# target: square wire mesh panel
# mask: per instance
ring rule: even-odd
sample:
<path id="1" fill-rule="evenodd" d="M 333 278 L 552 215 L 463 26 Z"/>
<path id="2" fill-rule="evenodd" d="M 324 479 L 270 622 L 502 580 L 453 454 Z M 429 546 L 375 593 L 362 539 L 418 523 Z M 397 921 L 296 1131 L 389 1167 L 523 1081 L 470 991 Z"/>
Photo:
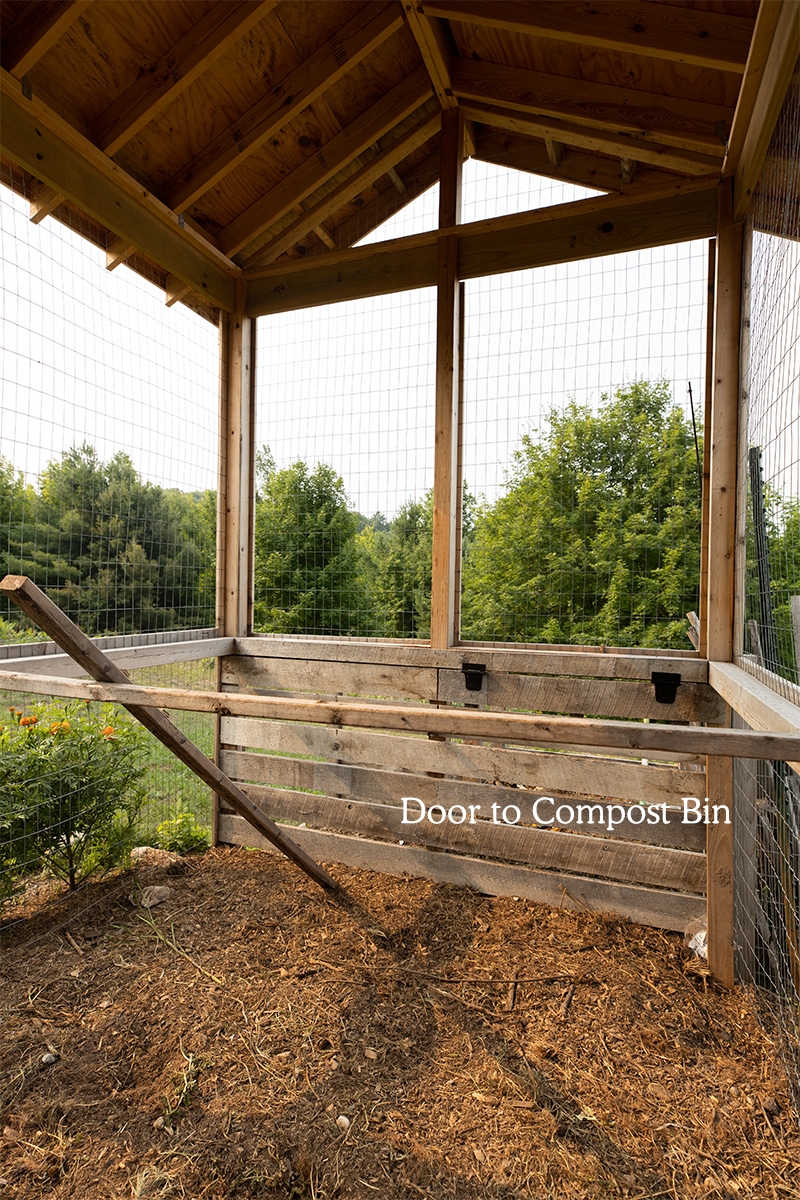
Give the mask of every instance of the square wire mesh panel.
<path id="1" fill-rule="evenodd" d="M 753 760 L 735 760 L 733 776 L 734 796 L 734 917 L 735 961 L 737 979 L 753 987 L 765 1018 L 777 1028 L 780 1051 L 792 1090 L 796 1112 L 800 1121 L 800 777 L 788 764 Z M 737 717 L 737 727 L 748 727 Z"/>
<path id="2" fill-rule="evenodd" d="M 106 253 L 82 237 L 78 218 L 74 230 L 52 219 L 32 225 L 25 200 L 2 188 L 2 409 L 0 440 L 0 509 L 5 571 L 31 576 L 89 635 L 206 627 L 214 625 L 219 348 L 218 328 L 181 305 L 166 309 L 162 293 L 121 264 L 113 272 L 106 269 Z M 4 601 L 0 617 L 11 622 L 10 637 L 21 623 Z"/>
<path id="3" fill-rule="evenodd" d="M 463 468 L 467 513 L 463 544 L 461 637 L 472 640 L 691 649 L 686 614 L 698 607 L 700 552 L 700 490 L 705 363 L 708 247 L 696 242 L 520 272 L 467 283 L 463 437 Z"/>
<path id="4" fill-rule="evenodd" d="M 165 308 L 163 291 L 122 265 L 110 271 L 95 228 L 78 215 L 31 223 L 26 198 L 0 189 L 2 212 L 0 498 L 2 573 L 29 575 L 88 635 L 124 635 L 125 644 L 170 639 L 172 630 L 209 631 L 215 620 L 216 490 L 218 468 L 219 332 L 214 324 L 181 305 Z M 210 794 L 156 740 L 119 708 L 3 690 L 0 699 L 0 920 L 11 921 L 62 895 L 64 887 L 79 891 L 79 907 L 91 905 L 93 892 L 82 887 L 123 864 L 135 843 L 174 840 L 175 831 L 195 829 L 210 839 Z M 0 607 L 0 655 L 13 667 L 42 636 L 9 601 Z M 180 687 L 213 687 L 211 661 L 162 665 L 134 678 Z M 180 713 L 178 723 L 209 753 L 214 745 L 211 718 Z"/>
<path id="5" fill-rule="evenodd" d="M 798 703 L 800 675 L 800 73 L 796 70 L 773 135 L 749 214 L 745 266 L 742 344 L 742 460 L 739 473 L 747 483 L 740 520 L 745 532 L 745 551 L 738 564 L 739 625 L 738 644 L 744 650 L 739 664 L 763 677 L 769 685 Z"/>
<path id="6" fill-rule="evenodd" d="M 256 486 L 254 620 L 255 631 L 308 635 L 428 638 L 430 630 L 430 602 L 435 354 L 435 291 L 424 290 L 349 302 L 258 320 L 256 386 L 258 458 Z"/>

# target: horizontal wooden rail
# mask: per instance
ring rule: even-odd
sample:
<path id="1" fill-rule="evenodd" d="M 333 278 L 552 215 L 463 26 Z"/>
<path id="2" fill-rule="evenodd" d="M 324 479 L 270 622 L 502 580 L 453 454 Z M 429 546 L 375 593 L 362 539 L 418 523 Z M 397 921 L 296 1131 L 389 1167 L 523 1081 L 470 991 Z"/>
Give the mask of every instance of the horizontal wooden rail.
<path id="1" fill-rule="evenodd" d="M 91 700 L 148 705 L 171 709 L 332 725 L 390 729 L 472 738 L 494 738 L 506 741 L 534 741 L 539 744 L 580 743 L 591 747 L 673 751 L 678 758 L 682 752 L 783 761 L 800 761 L 800 733 L 758 732 L 707 728 L 508 713 L 478 712 L 453 708 L 435 709 L 426 705 L 398 705 L 344 700 L 328 701 L 137 686 L 80 682 L 8 671 L 1 678 L 13 690 L 62 695 Z"/>

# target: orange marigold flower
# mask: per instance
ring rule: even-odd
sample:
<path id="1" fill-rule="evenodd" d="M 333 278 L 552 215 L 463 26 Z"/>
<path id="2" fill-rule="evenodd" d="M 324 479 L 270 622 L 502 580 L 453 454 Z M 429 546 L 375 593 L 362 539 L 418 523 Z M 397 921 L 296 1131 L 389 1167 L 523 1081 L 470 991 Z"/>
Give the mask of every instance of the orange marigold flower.
<path id="1" fill-rule="evenodd" d="M 71 725 L 69 721 L 63 720 L 60 727 L 62 731 L 67 732 L 71 730 Z"/>
<path id="2" fill-rule="evenodd" d="M 22 717 L 20 721 L 20 725 L 24 727 L 36 724 L 38 721 L 38 717 L 34 715 L 30 716 Z"/>
<path id="3" fill-rule="evenodd" d="M 61 722 L 57 721 L 52 723 L 49 730 L 51 734 L 57 733 L 61 728 Z"/>
<path id="4" fill-rule="evenodd" d="M 102 736 L 107 739 L 113 738 L 115 735 L 115 731 L 113 727 L 109 725 L 104 728 L 102 732 Z"/>

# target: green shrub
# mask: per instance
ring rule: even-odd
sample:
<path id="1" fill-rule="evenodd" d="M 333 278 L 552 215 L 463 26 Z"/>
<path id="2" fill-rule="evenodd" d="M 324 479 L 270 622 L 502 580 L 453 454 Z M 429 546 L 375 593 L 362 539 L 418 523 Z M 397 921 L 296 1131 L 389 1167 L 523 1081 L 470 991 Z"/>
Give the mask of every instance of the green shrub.
<path id="1" fill-rule="evenodd" d="M 181 811 L 173 817 L 164 821 L 157 826 L 156 844 L 161 848 L 169 851 L 181 853 L 201 852 L 210 848 L 211 842 L 211 832 L 197 822 L 193 812 Z"/>
<path id="2" fill-rule="evenodd" d="M 71 890 L 91 874 L 125 862 L 135 839 L 135 823 L 143 798 L 140 782 L 144 769 L 141 762 L 147 736 L 142 728 L 109 704 L 97 708 L 79 700 L 68 705 L 41 704 L 25 710 L 11 708 L 0 722 L 0 900 L 12 893 L 22 874 L 43 867 L 68 881 Z"/>

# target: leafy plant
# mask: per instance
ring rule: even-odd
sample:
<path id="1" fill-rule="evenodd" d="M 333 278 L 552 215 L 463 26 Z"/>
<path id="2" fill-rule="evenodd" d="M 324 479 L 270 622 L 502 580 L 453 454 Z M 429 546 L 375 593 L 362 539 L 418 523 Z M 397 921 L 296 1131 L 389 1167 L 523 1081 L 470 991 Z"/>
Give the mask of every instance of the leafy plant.
<path id="1" fill-rule="evenodd" d="M 66 705 L 40 704 L 26 710 L 12 708 L 0 723 L 0 866 L 5 894 L 10 894 L 18 877 L 42 865 L 68 881 L 71 890 L 93 873 L 123 863 L 134 843 L 134 826 L 143 798 L 140 782 L 143 772 L 144 730 L 108 704 L 93 712 L 88 704 L 80 701 Z"/>
<path id="2" fill-rule="evenodd" d="M 202 852 L 210 848 L 211 842 L 210 831 L 198 823 L 193 812 L 182 811 L 157 826 L 156 837 L 157 845 L 165 850 L 180 853 Z"/>

